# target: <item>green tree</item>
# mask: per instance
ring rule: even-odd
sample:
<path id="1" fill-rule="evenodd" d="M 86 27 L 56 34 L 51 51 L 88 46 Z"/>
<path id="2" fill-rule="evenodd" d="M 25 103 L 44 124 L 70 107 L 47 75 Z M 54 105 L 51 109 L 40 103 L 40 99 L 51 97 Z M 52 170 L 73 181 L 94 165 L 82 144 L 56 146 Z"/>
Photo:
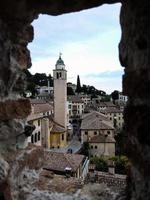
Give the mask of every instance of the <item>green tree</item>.
<path id="1" fill-rule="evenodd" d="M 77 84 L 76 91 L 78 94 L 81 93 L 81 89 L 80 78 L 78 74 L 77 79 Z"/>
<path id="2" fill-rule="evenodd" d="M 116 145 L 116 155 L 126 155 L 125 144 L 126 146 L 126 141 L 127 137 L 124 129 L 122 129 L 115 135 Z"/>
<path id="3" fill-rule="evenodd" d="M 99 171 L 102 171 L 107 172 L 108 171 L 108 167 L 107 160 L 106 160 L 102 157 L 94 157 L 90 159 L 90 163 L 93 164 L 95 164 L 95 169 Z"/>
<path id="4" fill-rule="evenodd" d="M 22 71 L 24 72 L 26 79 L 26 84 L 27 82 L 25 91 L 29 91 L 33 94 L 32 95 L 31 97 L 33 97 L 38 94 L 37 90 L 36 89 L 36 85 L 33 81 L 33 75 L 28 71 L 30 70 L 26 69 Z M 23 96 L 26 97 L 26 95 L 24 91 Z"/>
<path id="5" fill-rule="evenodd" d="M 129 161 L 127 157 L 125 156 L 115 156 L 111 158 L 109 158 L 109 159 L 114 161 L 115 167 L 115 173 L 120 174 L 126 174 L 126 171 L 129 164 Z"/>
<path id="6" fill-rule="evenodd" d="M 73 91 L 72 87 L 67 87 L 67 95 L 75 95 L 74 91 Z"/>
<path id="7" fill-rule="evenodd" d="M 88 142 L 84 142 L 82 148 L 82 154 L 89 157 L 89 147 L 90 149 L 89 144 Z"/>
<path id="8" fill-rule="evenodd" d="M 51 87 L 53 87 L 53 78 L 50 73 L 47 77 L 47 81 L 49 81 L 50 88 Z"/>
<path id="9" fill-rule="evenodd" d="M 81 91 L 85 94 L 87 94 L 88 90 L 87 86 L 84 84 L 83 85 L 81 89 Z"/>
<path id="10" fill-rule="evenodd" d="M 33 75 L 32 79 L 35 84 L 41 86 L 47 86 L 48 84 L 47 80 L 48 78 L 45 73 L 35 73 L 37 74 Z"/>
<path id="11" fill-rule="evenodd" d="M 119 98 L 119 91 L 115 90 L 111 93 L 111 96 L 113 100 L 114 103 L 116 99 L 117 101 Z"/>
<path id="12" fill-rule="evenodd" d="M 106 95 L 106 94 L 102 97 L 101 102 L 109 102 L 110 100 L 110 95 Z"/>

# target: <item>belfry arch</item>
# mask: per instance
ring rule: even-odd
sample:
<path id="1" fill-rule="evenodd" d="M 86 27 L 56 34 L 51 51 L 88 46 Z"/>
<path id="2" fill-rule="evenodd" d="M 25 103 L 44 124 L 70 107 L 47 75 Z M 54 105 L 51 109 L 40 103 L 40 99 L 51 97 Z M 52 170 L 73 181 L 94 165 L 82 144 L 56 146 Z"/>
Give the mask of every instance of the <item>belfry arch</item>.
<path id="1" fill-rule="evenodd" d="M 21 134 L 24 141 L 26 137 L 33 128 L 26 124 L 24 120 L 30 112 L 30 104 L 27 99 L 22 99 L 19 95 L 24 88 L 24 77 L 21 70 L 31 67 L 31 62 L 30 53 L 27 47 L 28 43 L 32 41 L 34 36 L 33 29 L 31 24 L 33 20 L 37 18 L 39 14 L 58 15 L 65 13 L 73 12 L 94 7 L 99 6 L 105 3 L 114 3 L 121 2 L 122 6 L 120 16 L 120 21 L 122 32 L 121 40 L 119 46 L 119 57 L 121 65 L 125 68 L 125 73 L 123 77 L 123 92 L 129 97 L 129 101 L 125 111 L 125 125 L 127 136 L 127 147 L 128 155 L 131 161 L 131 168 L 128 176 L 127 199 L 141 199 L 148 200 L 150 192 L 150 174 L 149 170 L 150 164 L 150 107 L 150 37 L 150 28 L 149 24 L 150 18 L 150 4 L 149 0 L 120 0 L 91 0 L 87 1 L 69 0 L 37 0 L 24 0 L 16 1 L 6 0 L 1 2 L 0 11 L 0 26 L 1 30 L 0 35 L 0 103 L 0 147 L 1 151 L 4 156 L 4 168 L 6 173 L 4 177 L 1 177 L 1 184 L 6 182 L 9 167 L 7 162 L 5 161 L 5 155 L 6 151 L 14 150 L 15 146 L 15 137 Z"/>

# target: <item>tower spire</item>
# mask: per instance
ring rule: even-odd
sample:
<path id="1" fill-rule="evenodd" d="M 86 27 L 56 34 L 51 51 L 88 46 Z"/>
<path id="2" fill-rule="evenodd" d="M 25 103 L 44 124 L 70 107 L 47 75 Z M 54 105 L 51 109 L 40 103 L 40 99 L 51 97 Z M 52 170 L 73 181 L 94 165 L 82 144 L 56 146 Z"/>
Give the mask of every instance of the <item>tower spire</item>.
<path id="1" fill-rule="evenodd" d="M 60 51 L 59 56 L 60 59 L 62 55 L 62 54 Z"/>
<path id="2" fill-rule="evenodd" d="M 57 61 L 55 67 L 56 65 L 56 69 L 64 69 L 65 67 L 64 61 L 63 61 L 61 57 L 62 53 L 60 51 L 59 55 L 59 59 Z"/>

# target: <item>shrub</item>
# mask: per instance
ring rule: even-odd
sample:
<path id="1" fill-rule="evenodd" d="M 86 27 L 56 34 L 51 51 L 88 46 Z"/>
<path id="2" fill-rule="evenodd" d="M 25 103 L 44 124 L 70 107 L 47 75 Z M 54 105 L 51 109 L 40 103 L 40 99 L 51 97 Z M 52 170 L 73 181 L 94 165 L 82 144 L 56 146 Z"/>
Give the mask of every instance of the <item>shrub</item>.
<path id="1" fill-rule="evenodd" d="M 95 169 L 99 171 L 107 172 L 108 170 L 107 160 L 106 160 L 102 157 L 94 157 L 90 159 L 90 163 L 93 164 L 95 164 Z"/>

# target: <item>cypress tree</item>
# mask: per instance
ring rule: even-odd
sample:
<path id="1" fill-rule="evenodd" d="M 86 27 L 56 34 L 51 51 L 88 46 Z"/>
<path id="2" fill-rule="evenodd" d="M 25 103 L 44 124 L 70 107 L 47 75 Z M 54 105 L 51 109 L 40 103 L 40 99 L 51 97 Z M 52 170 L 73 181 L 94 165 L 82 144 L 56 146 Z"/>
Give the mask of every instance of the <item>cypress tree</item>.
<path id="1" fill-rule="evenodd" d="M 78 93 L 78 95 L 81 91 L 81 89 L 80 78 L 78 74 L 77 78 L 77 82 L 76 93 Z"/>

